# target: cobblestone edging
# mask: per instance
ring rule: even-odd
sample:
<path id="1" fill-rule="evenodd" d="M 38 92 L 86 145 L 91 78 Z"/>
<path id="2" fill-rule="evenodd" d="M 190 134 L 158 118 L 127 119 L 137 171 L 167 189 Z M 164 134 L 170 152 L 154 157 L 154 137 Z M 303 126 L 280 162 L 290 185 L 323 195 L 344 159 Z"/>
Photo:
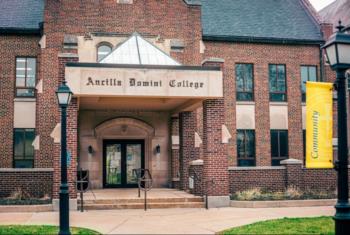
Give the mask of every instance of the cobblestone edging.
<path id="1" fill-rule="evenodd" d="M 231 207 L 240 208 L 266 208 L 287 207 L 307 207 L 328 206 L 334 206 L 336 203 L 336 199 L 323 199 L 321 200 L 291 200 L 269 201 L 241 201 L 231 200 L 230 205 Z"/>

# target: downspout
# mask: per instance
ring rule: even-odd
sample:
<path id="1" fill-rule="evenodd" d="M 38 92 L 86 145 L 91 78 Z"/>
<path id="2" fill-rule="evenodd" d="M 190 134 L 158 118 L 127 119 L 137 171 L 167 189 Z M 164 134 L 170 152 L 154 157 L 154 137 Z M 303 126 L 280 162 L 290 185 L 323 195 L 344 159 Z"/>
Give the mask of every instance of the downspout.
<path id="1" fill-rule="evenodd" d="M 324 59 L 322 46 L 325 44 L 320 44 L 319 52 L 320 68 L 320 82 L 322 82 L 326 80 L 325 73 Z"/>

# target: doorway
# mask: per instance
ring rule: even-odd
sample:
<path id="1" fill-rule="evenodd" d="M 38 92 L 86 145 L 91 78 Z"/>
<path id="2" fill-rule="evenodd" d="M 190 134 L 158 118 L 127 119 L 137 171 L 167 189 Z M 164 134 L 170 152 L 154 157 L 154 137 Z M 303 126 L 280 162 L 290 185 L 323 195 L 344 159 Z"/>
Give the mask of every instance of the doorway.
<path id="1" fill-rule="evenodd" d="M 137 187 L 138 181 L 135 169 L 144 168 L 144 140 L 103 140 L 103 182 L 104 188 L 130 188 Z"/>

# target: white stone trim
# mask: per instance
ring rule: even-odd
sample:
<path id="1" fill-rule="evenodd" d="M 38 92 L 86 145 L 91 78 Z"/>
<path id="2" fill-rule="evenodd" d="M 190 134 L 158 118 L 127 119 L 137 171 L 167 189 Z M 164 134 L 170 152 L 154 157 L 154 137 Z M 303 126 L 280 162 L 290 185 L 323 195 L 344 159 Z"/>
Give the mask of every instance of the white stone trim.
<path id="1" fill-rule="evenodd" d="M 40 150 L 40 135 L 36 135 L 36 136 L 33 142 L 32 143 L 33 148 L 34 146 L 34 150 Z"/>
<path id="2" fill-rule="evenodd" d="M 38 94 L 39 92 L 39 94 L 43 93 L 43 81 L 44 80 L 40 79 L 37 84 L 35 88 L 36 88 Z"/>
<path id="3" fill-rule="evenodd" d="M 53 172 L 54 170 L 54 168 L 0 168 L 0 172 Z"/>
<path id="4" fill-rule="evenodd" d="M 224 144 L 228 144 L 230 139 L 232 138 L 232 136 L 229 131 L 227 127 L 225 126 L 227 125 L 222 125 L 222 143 Z"/>
<path id="5" fill-rule="evenodd" d="M 55 127 L 52 132 L 51 131 L 50 137 L 54 139 L 54 143 L 60 143 L 61 135 L 61 123 L 57 123 Z"/>
<path id="6" fill-rule="evenodd" d="M 228 170 L 231 171 L 253 170 L 273 170 L 286 169 L 286 167 L 284 166 L 259 166 L 257 167 L 228 167 Z"/>
<path id="7" fill-rule="evenodd" d="M 199 166 L 204 164 L 204 161 L 201 159 L 197 159 L 199 160 L 195 160 L 191 162 L 190 163 L 191 166 Z"/>
<path id="8" fill-rule="evenodd" d="M 225 61 L 226 60 L 222 58 L 210 57 L 211 58 L 207 58 L 202 61 L 202 65 L 208 62 L 217 63 L 224 63 Z"/>
<path id="9" fill-rule="evenodd" d="M 200 136 L 196 131 L 195 133 L 195 148 L 199 148 L 203 142 Z"/>
<path id="10" fill-rule="evenodd" d="M 79 58 L 79 55 L 75 53 L 59 53 L 58 56 L 60 58 Z"/>
<path id="11" fill-rule="evenodd" d="M 300 160 L 296 159 L 288 159 L 281 161 L 280 164 L 283 165 L 301 165 L 304 163 Z"/>

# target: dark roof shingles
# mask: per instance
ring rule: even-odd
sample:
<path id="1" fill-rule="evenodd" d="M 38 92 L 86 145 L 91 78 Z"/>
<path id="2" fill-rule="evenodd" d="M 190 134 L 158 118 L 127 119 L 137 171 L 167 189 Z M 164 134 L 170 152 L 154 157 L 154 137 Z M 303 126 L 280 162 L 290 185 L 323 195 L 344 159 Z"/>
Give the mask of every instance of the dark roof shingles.
<path id="1" fill-rule="evenodd" d="M 44 8 L 44 0 L 0 0 L 0 28 L 18 29 L 33 30 L 39 30 L 39 23 L 43 22 Z"/>
<path id="2" fill-rule="evenodd" d="M 281 39 L 300 40 L 321 41 L 322 39 L 320 31 L 318 27 L 309 16 L 305 9 L 298 0 L 213 0 L 202 0 L 202 20 L 203 36 L 243 37 L 252 38 L 266 38 Z"/>

